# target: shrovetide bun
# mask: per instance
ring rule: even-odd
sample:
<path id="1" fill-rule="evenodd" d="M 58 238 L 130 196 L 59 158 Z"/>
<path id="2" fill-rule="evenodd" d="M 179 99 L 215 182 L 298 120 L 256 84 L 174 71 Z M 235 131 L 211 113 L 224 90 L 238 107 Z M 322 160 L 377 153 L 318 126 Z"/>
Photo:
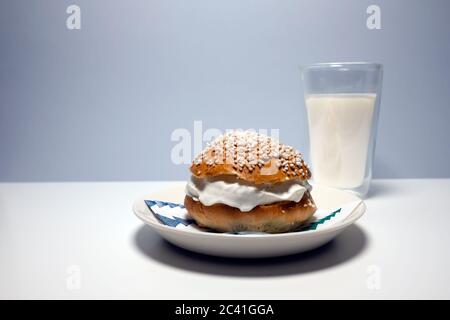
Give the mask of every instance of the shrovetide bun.
<path id="1" fill-rule="evenodd" d="M 188 188 L 184 203 L 187 210 L 194 220 L 201 226 L 222 232 L 255 231 L 273 233 L 288 232 L 298 228 L 314 214 L 316 207 L 310 193 L 310 187 L 307 181 L 311 176 L 311 172 L 302 158 L 301 154 L 293 148 L 282 144 L 264 135 L 249 131 L 236 131 L 228 133 L 217 138 L 200 154 L 195 158 L 190 168 L 195 181 L 203 181 L 201 186 Z M 239 204 L 231 201 L 242 188 L 250 188 L 255 199 L 249 199 L 257 204 L 249 210 Z M 289 189 L 273 195 L 280 201 L 265 203 L 265 192 L 275 192 L 275 187 L 284 184 L 294 185 L 295 193 Z M 228 181 L 231 176 L 236 181 L 231 187 L 227 184 L 221 184 L 224 190 L 215 188 L 213 195 L 203 194 L 209 191 L 205 186 L 219 180 Z M 245 202 L 247 198 L 237 197 Z M 194 188 L 196 192 L 187 192 Z M 303 188 L 299 194 L 299 189 Z"/>

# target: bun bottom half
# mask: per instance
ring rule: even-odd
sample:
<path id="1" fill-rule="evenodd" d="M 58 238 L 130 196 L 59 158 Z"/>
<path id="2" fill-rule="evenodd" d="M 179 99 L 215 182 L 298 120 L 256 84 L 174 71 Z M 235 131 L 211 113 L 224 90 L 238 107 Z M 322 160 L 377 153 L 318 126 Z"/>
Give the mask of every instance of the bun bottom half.
<path id="1" fill-rule="evenodd" d="M 209 228 L 221 232 L 230 232 L 253 231 L 271 233 L 280 233 L 293 231 L 309 220 L 316 210 L 316 207 L 310 194 L 307 190 L 299 202 L 280 202 L 272 204 L 258 206 L 247 212 L 243 212 L 236 208 L 228 206 L 224 204 L 217 204 L 210 206 L 206 206 L 190 197 L 186 195 L 184 202 L 186 209 L 199 226 Z"/>

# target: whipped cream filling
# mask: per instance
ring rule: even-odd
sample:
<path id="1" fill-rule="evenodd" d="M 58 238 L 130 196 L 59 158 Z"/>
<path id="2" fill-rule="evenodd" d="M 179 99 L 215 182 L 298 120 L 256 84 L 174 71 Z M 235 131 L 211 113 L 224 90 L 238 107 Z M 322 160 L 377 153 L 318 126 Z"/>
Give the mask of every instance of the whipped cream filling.
<path id="1" fill-rule="evenodd" d="M 192 176 L 185 189 L 187 195 L 206 206 L 210 206 L 218 203 L 237 208 L 243 212 L 247 212 L 259 205 L 269 204 L 284 201 L 290 201 L 299 202 L 302 198 L 306 190 L 311 190 L 311 186 L 305 181 L 294 180 L 273 184 L 263 184 L 259 185 L 251 184 L 233 177 L 210 178 L 202 179 Z"/>

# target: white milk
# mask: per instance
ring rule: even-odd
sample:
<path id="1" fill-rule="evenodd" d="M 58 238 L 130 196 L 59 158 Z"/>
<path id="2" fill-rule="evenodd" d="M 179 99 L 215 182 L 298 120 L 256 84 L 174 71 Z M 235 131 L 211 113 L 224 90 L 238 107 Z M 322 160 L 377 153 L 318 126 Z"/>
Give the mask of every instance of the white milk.
<path id="1" fill-rule="evenodd" d="M 313 169 L 313 178 L 317 183 L 340 188 L 354 188 L 363 184 L 371 129 L 376 97 L 376 94 L 314 94 L 307 96 L 306 103 L 309 125 L 309 131 L 311 147 L 311 158 Z"/>

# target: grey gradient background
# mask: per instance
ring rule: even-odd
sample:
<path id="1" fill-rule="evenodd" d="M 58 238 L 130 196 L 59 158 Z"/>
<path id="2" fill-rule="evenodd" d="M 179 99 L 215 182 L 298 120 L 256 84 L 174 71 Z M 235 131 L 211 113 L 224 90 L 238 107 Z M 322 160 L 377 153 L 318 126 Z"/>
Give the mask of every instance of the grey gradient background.
<path id="1" fill-rule="evenodd" d="M 193 120 L 203 120 L 204 128 L 280 128 L 282 141 L 302 149 L 306 147 L 306 125 L 302 90 L 298 66 L 314 62 L 335 61 L 376 61 L 384 64 L 384 83 L 374 173 L 377 178 L 450 177 L 450 17 L 450 1 L 355 1 L 245 0 L 211 1 L 207 0 L 73 1 L 12 1 L 0 0 L 0 181 L 135 180 L 159 180 L 182 179 L 188 176 L 186 165 L 176 166 L 170 161 L 170 151 L 174 144 L 169 138 L 175 128 L 193 129 Z M 82 9 L 82 30 L 66 30 L 66 6 L 77 3 Z M 381 8 L 382 30 L 366 29 L 366 7 L 377 3 Z"/>

